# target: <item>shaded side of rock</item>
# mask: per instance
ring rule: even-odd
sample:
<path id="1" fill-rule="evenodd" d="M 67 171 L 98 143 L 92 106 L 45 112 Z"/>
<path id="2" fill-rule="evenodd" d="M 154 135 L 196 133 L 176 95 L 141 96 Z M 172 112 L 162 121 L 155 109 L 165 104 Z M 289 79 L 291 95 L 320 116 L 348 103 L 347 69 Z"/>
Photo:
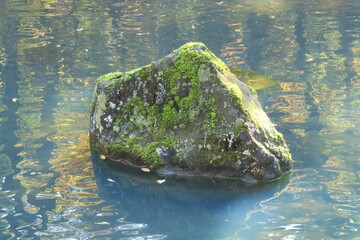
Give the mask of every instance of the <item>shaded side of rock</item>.
<path id="1" fill-rule="evenodd" d="M 222 61 L 217 58 L 203 43 L 189 43 L 163 58 L 146 66 L 124 73 L 120 72 L 107 74 L 99 78 L 95 91 L 91 110 L 90 133 L 92 146 L 101 153 L 115 160 L 122 161 L 135 166 L 145 166 L 159 172 L 179 174 L 203 175 L 238 178 L 249 180 L 269 180 L 277 178 L 290 169 L 292 164 L 291 155 L 282 135 L 278 132 L 261 107 L 253 90 L 236 78 Z"/>

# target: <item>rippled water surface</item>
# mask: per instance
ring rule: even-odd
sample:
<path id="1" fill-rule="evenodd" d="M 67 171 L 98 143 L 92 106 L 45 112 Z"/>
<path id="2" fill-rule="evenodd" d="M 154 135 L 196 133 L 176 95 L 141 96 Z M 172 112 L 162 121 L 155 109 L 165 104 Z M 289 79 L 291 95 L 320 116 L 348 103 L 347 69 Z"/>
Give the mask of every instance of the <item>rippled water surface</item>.
<path id="1" fill-rule="evenodd" d="M 203 0 L 172 1 L 168 0 L 0 0 L 0 239 L 202 239 L 347 239 L 360 240 L 360 4 L 359 0 Z M 168 178 L 162 185 L 156 182 L 164 177 L 122 167 L 92 158 L 88 141 L 89 111 L 93 90 L 97 77 L 110 71 L 125 71 L 144 65 L 165 55 L 189 41 L 202 41 L 236 73 L 246 72 L 248 83 L 256 88 L 262 105 L 287 140 L 295 161 L 293 171 L 282 179 L 273 183 L 250 185 L 236 181 L 214 181 L 207 179 L 184 179 Z"/>

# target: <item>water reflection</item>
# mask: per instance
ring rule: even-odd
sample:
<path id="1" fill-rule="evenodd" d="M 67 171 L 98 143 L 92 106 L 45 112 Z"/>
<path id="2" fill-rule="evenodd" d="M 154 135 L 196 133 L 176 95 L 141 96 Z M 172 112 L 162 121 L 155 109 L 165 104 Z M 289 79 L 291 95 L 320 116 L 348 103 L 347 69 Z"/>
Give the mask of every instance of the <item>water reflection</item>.
<path id="1" fill-rule="evenodd" d="M 115 212 L 122 212 L 125 221 L 147 224 L 151 233 L 159 233 L 166 234 L 169 239 L 205 239 L 209 238 L 213 239 L 233 236 L 242 225 L 247 216 L 258 207 L 256 203 L 264 201 L 278 194 L 284 189 L 288 182 L 289 176 L 274 182 L 263 184 L 251 184 L 234 180 L 199 178 L 185 178 L 170 176 L 162 176 L 146 172 L 126 166 L 120 166 L 116 163 L 93 158 L 93 165 L 99 188 L 100 196 L 107 200 L 116 200 Z"/>
<path id="2" fill-rule="evenodd" d="M 0 238 L 83 239 L 163 239 L 181 239 L 182 234 L 194 239 L 357 239 L 360 230 L 359 205 L 360 148 L 359 143 L 360 110 L 359 106 L 360 66 L 360 6 L 358 0 L 276 0 L 187 1 L 117 0 L 110 1 L 90 0 L 77 1 L 69 0 L 2 0 L 0 6 Z M 141 66 L 165 55 L 188 41 L 202 41 L 233 69 L 243 69 L 243 73 L 254 71 L 277 84 L 269 86 L 260 85 L 258 94 L 263 106 L 286 138 L 296 161 L 293 174 L 281 182 L 242 188 L 233 183 L 215 186 L 202 183 L 193 185 L 186 181 L 167 178 L 163 184 L 157 184 L 157 175 L 119 170 L 96 159 L 92 163 L 88 140 L 88 113 L 95 81 L 98 76 L 111 71 L 124 71 Z"/>
<path id="3" fill-rule="evenodd" d="M 293 239 L 302 238 L 308 239 L 337 238 L 341 236 L 341 238 L 349 238 L 357 236 L 357 231 L 359 224 L 352 218 L 358 215 L 357 210 L 350 218 L 349 214 L 345 215 L 339 212 L 334 214 L 334 206 L 338 205 L 334 199 L 329 199 L 329 195 L 332 191 L 327 184 L 322 183 L 319 179 L 326 181 L 326 178 L 330 178 L 337 182 L 337 174 L 332 174 L 320 173 L 311 169 L 302 169 L 304 170 L 295 171 L 287 189 L 277 198 L 262 204 L 262 210 L 255 213 L 247 223 L 253 227 L 247 231 L 243 231 L 243 234 L 257 238 L 265 239 L 270 238 L 289 238 Z"/>

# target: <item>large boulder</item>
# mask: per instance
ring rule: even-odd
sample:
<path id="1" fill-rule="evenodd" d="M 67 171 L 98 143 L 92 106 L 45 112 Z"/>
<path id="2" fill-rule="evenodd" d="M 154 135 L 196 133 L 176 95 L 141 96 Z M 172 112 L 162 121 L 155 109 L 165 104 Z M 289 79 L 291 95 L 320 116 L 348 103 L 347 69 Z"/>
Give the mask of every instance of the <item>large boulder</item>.
<path id="1" fill-rule="evenodd" d="M 255 91 L 239 80 L 231 73 L 226 65 L 220 60 L 202 43 L 188 43 L 167 56 L 146 66 L 125 73 L 119 72 L 104 75 L 98 79 L 93 99 L 90 124 L 90 135 L 92 147 L 99 153 L 113 160 L 139 167 L 146 167 L 160 173 L 213 176 L 265 181 L 277 178 L 291 169 L 292 159 L 282 134 L 278 132 L 258 102 Z"/>

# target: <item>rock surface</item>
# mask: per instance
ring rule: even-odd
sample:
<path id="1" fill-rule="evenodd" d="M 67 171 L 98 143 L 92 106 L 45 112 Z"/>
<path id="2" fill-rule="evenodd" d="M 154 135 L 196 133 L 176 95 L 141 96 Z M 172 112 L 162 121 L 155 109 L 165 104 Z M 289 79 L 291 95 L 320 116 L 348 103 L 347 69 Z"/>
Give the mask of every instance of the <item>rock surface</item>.
<path id="1" fill-rule="evenodd" d="M 240 81 L 232 74 L 224 63 L 220 60 L 202 43 L 188 43 L 167 56 L 146 66 L 124 73 L 120 72 L 112 73 L 100 77 L 97 83 L 93 99 L 90 124 L 90 135 L 92 147 L 98 152 L 114 160 L 140 167 L 146 167 L 161 173 L 167 173 L 238 178 L 253 181 L 268 181 L 279 177 L 291 169 L 292 159 L 282 134 L 278 132 L 261 107 L 256 96 L 256 92 Z"/>

